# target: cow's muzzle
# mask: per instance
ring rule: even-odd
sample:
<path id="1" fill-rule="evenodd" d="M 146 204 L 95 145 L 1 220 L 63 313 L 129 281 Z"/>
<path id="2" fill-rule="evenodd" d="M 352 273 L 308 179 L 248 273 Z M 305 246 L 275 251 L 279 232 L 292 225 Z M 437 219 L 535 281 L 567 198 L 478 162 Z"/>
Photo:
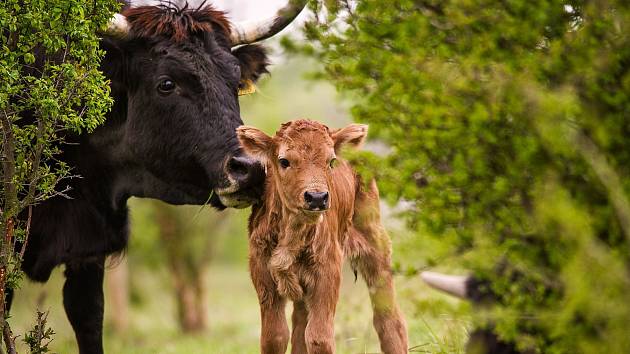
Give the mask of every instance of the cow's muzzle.
<path id="1" fill-rule="evenodd" d="M 244 155 L 234 155 L 226 161 L 224 170 L 227 177 L 227 185 L 221 188 L 217 188 L 215 191 L 223 205 L 227 207 L 240 208 L 246 207 L 256 202 L 261 198 L 264 186 L 265 174 L 262 164 L 258 161 Z"/>

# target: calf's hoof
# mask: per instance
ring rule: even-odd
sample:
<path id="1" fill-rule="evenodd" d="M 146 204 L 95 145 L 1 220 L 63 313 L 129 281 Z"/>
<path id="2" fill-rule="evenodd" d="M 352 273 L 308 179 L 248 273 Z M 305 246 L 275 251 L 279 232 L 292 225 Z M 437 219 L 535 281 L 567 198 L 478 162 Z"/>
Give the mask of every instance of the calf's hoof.
<path id="1" fill-rule="evenodd" d="M 308 354 L 331 354 L 335 352 L 335 345 L 334 340 L 330 339 L 308 339 L 307 342 Z"/>

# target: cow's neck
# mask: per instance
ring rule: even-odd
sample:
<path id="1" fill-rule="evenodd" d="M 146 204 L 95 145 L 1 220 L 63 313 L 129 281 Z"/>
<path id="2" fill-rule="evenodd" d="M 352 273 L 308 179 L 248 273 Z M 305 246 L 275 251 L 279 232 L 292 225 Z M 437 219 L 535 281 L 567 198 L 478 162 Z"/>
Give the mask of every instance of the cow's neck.
<path id="1" fill-rule="evenodd" d="M 80 178 L 78 178 L 72 187 L 75 188 L 79 198 L 86 200 L 97 209 L 104 212 L 116 214 L 127 212 L 126 207 L 126 203 L 129 198 L 129 194 L 121 186 L 122 175 L 120 166 L 117 166 L 107 154 L 93 147 L 86 139 L 74 148 L 77 149 L 71 152 L 70 161 L 74 169 L 72 172 L 78 174 Z"/>

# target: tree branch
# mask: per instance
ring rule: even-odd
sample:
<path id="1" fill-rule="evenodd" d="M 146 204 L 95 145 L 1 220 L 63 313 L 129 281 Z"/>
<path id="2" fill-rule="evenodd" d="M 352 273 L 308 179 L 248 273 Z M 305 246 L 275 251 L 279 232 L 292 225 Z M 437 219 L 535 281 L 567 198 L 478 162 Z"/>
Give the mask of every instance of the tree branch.
<path id="1" fill-rule="evenodd" d="M 595 174 L 606 190 L 616 216 L 627 239 L 630 243 L 630 203 L 625 193 L 619 176 L 593 141 L 588 136 L 578 131 L 575 137 L 577 150 L 587 164 L 591 167 Z"/>
<path id="2" fill-rule="evenodd" d="M 17 199 L 17 190 L 13 180 L 15 176 L 15 146 L 13 133 L 10 118 L 4 110 L 1 118 L 1 122 L 3 134 L 3 147 L 2 151 L 5 158 L 2 164 L 2 181 L 4 185 L 4 194 L 5 200 L 4 209 L 5 213 L 3 219 L 7 220 L 12 217 L 15 212 L 15 207 Z"/>
<path id="3" fill-rule="evenodd" d="M 44 140 L 44 118 L 40 115 L 37 122 L 36 143 L 34 149 L 35 153 L 32 162 L 32 170 L 29 175 L 28 179 L 30 183 L 27 194 L 22 201 L 22 206 L 25 207 L 31 205 L 35 200 L 35 194 L 37 189 L 39 177 L 39 165 L 40 167 L 42 153 L 46 144 Z"/>
<path id="4" fill-rule="evenodd" d="M 12 332 L 9 325 L 7 321 L 5 319 L 3 329 L 3 336 L 7 351 L 8 354 L 17 354 L 17 352 L 15 344 L 15 339 L 12 335 Z"/>

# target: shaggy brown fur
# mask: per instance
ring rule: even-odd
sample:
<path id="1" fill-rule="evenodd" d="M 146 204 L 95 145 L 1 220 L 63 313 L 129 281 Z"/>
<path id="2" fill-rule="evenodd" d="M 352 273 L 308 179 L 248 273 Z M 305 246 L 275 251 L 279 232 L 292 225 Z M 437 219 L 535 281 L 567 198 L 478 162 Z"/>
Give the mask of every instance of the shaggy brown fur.
<path id="1" fill-rule="evenodd" d="M 298 120 L 284 124 L 273 138 L 252 127 L 238 127 L 238 136 L 244 150 L 262 160 L 268 170 L 263 203 L 254 207 L 250 220 L 250 266 L 251 276 L 259 298 L 262 320 L 261 353 L 285 353 L 290 334 L 283 311 L 287 298 L 294 302 L 292 341 L 292 353 L 333 353 L 335 348 L 333 323 L 341 280 L 341 269 L 344 257 L 349 258 L 354 268 L 360 272 L 368 284 L 374 312 L 373 322 L 385 353 L 405 353 L 407 349 L 406 325 L 396 303 L 390 264 L 391 246 L 389 237 L 380 224 L 378 191 L 373 181 L 368 191 L 361 189 L 361 183 L 348 163 L 344 161 L 335 162 L 337 154 L 343 145 L 359 146 L 367 135 L 367 126 L 355 124 L 333 132 L 320 123 L 307 120 Z M 312 207 L 306 193 L 327 193 L 329 197 L 326 206 Z"/>
<path id="2" fill-rule="evenodd" d="M 167 37 L 177 42 L 181 42 L 189 38 L 190 35 L 213 31 L 219 29 L 225 35 L 229 35 L 230 31 L 230 24 L 224 12 L 216 10 L 211 6 L 207 5 L 200 9 L 188 8 L 188 5 L 180 9 L 171 5 L 161 5 L 159 6 L 144 6 L 125 9 L 122 14 L 126 17 L 130 25 L 131 32 L 134 36 L 139 37 L 151 38 L 158 37 Z"/>

